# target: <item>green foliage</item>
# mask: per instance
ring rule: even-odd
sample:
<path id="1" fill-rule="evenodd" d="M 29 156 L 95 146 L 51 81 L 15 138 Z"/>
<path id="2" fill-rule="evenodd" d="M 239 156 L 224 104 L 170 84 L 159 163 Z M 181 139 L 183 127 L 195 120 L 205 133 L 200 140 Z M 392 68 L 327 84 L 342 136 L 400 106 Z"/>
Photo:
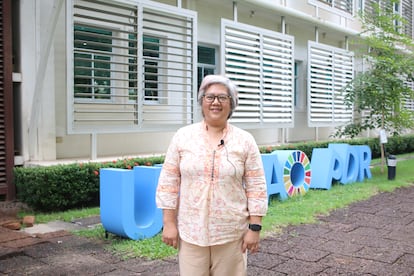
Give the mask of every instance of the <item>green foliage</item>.
<path id="1" fill-rule="evenodd" d="M 115 255 L 120 257 L 124 260 L 140 257 L 150 259 L 160 259 L 176 255 L 177 254 L 177 250 L 163 243 L 161 237 L 161 232 L 154 237 L 140 240 L 133 240 L 110 234 L 106 237 L 105 229 L 100 225 L 90 229 L 78 230 L 74 231 L 73 234 L 84 237 L 96 240 L 104 240 L 109 243 L 107 244 L 106 249 Z"/>
<path id="2" fill-rule="evenodd" d="M 414 100 L 414 93 L 408 84 L 413 81 L 414 63 L 414 46 L 411 38 L 405 35 L 402 31 L 404 27 L 404 19 L 392 10 L 394 0 L 390 5 L 382 8 L 376 3 L 373 4 L 373 14 L 367 13 L 360 15 L 363 26 L 363 32 L 355 44 L 356 48 L 363 50 L 359 56 L 368 70 L 358 73 L 353 80 L 344 88 L 345 102 L 349 107 L 354 106 L 355 116 L 354 122 L 337 128 L 336 137 L 355 137 L 365 130 L 374 129 L 383 129 L 394 135 L 398 135 L 406 129 L 412 129 L 414 125 L 414 113 L 405 107 L 405 100 Z M 368 111 L 369 115 L 364 114 Z"/>
<path id="3" fill-rule="evenodd" d="M 36 209 L 43 210 L 63 210 L 79 206 L 83 207 L 94 206 L 99 203 L 99 180 L 93 172 L 98 169 L 96 164 L 89 164 L 82 166 L 78 164 L 72 164 L 70 165 L 60 165 L 47 167 L 15 168 L 14 173 L 17 192 L 19 199 Z"/>
<path id="4" fill-rule="evenodd" d="M 76 219 L 85 218 L 93 216 L 99 216 L 100 212 L 100 207 L 91 207 L 93 208 L 71 209 L 65 211 L 55 212 L 47 212 L 23 211 L 19 212 L 18 217 L 22 218 L 27 215 L 32 215 L 36 217 L 36 223 L 46 223 L 50 221 L 55 221 L 57 220 L 67 222 L 71 222 Z"/>
<path id="5" fill-rule="evenodd" d="M 16 167 L 14 170 L 14 181 L 16 186 L 18 199 L 27 204 L 33 209 L 41 211 L 56 211 L 95 206 L 99 206 L 99 172 L 101 168 L 114 168 L 131 169 L 135 166 L 143 165 L 150 166 L 163 162 L 163 157 L 151 157 L 149 158 L 132 158 L 100 163 L 80 163 L 65 165 L 59 165 L 43 167 Z"/>
<path id="6" fill-rule="evenodd" d="M 142 257 L 150 259 L 159 259 L 175 255 L 177 254 L 177 250 L 163 243 L 161 237 L 161 233 L 152 238 L 135 241 L 131 241 L 130 239 L 122 239 L 115 237 L 112 241 L 110 248 L 111 251 L 117 255 L 122 256 L 122 258 L 126 259 L 138 257 Z"/>
<path id="7" fill-rule="evenodd" d="M 353 139 L 332 140 L 328 141 L 306 142 L 295 143 L 277 146 L 272 146 L 260 147 L 261 153 L 270 153 L 276 150 L 300 150 L 304 152 L 310 160 L 312 158 L 312 154 L 313 148 L 327 148 L 330 143 L 346 143 L 352 145 L 367 145 L 370 147 L 373 159 L 381 157 L 381 149 L 380 144 L 378 138 L 355 138 Z M 401 154 L 405 153 L 414 152 L 414 135 L 404 135 L 402 136 L 396 136 L 388 138 L 388 143 L 385 145 L 387 153 L 394 154 Z"/>
<path id="8" fill-rule="evenodd" d="M 274 151 L 281 150 L 298 150 L 302 151 L 307 155 L 309 159 L 311 159 L 313 148 L 326 148 L 330 142 L 335 142 L 333 141 L 320 141 L 318 142 L 302 142 L 286 144 L 275 146 L 270 146 L 260 147 L 259 149 L 261 153 L 270 153 Z"/>
<path id="9" fill-rule="evenodd" d="M 74 230 L 72 233 L 75 235 L 84 237 L 97 240 L 106 240 L 106 234 L 105 230 L 102 225 L 103 224 L 101 224 L 94 227 L 82 229 L 80 230 Z"/>

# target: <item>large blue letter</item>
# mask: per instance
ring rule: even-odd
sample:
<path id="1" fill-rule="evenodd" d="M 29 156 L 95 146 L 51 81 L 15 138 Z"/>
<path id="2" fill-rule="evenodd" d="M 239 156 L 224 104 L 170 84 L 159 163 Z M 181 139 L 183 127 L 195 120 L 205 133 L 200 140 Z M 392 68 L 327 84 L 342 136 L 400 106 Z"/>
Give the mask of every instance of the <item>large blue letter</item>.
<path id="1" fill-rule="evenodd" d="M 133 171 L 129 170 L 108 168 L 109 169 L 101 169 L 100 180 L 100 203 L 101 221 L 104 228 L 108 232 L 135 240 L 153 237 L 162 230 L 162 211 L 156 207 L 155 200 L 155 194 L 161 167 L 154 167 L 136 166 Z"/>
<path id="2" fill-rule="evenodd" d="M 343 171 L 341 160 L 338 154 L 331 148 L 314 148 L 312 152 L 312 162 L 311 160 L 312 167 L 312 171 L 311 188 L 314 189 L 320 188 L 323 189 L 330 189 L 332 185 L 332 179 L 337 180 L 341 179 Z"/>
<path id="3" fill-rule="evenodd" d="M 282 170 L 278 162 L 277 155 L 275 154 L 263 154 L 261 155 L 264 168 L 267 187 L 267 193 L 269 198 L 273 195 L 279 194 L 280 199 L 283 200 L 287 198 L 287 193 L 283 185 Z"/>
<path id="4" fill-rule="evenodd" d="M 372 177 L 370 169 L 370 165 L 372 157 L 371 150 L 369 146 L 365 145 L 358 145 L 354 146 L 357 150 L 359 157 L 359 164 L 360 164 L 359 168 L 358 181 L 361 182 L 363 181 L 366 176 L 366 178 L 370 178 Z"/>
<path id="5" fill-rule="evenodd" d="M 339 179 L 340 183 L 345 184 L 356 182 L 358 177 L 359 171 L 359 156 L 356 148 L 350 146 L 349 144 L 334 143 L 328 145 L 328 148 L 332 149 L 337 152 L 341 159 L 342 167 L 343 171 L 342 172 L 342 176 L 340 180 Z"/>

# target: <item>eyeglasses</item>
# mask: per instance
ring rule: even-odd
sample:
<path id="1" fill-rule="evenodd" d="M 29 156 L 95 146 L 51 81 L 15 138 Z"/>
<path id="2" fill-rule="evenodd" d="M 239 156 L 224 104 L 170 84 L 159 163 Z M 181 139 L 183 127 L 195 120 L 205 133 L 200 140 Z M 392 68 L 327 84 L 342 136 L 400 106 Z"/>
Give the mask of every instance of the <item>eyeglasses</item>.
<path id="1" fill-rule="evenodd" d="M 204 98 L 207 103 L 212 103 L 217 98 L 220 103 L 224 103 L 228 101 L 231 97 L 232 96 L 221 94 L 223 95 L 216 95 L 208 94 L 203 96 Z"/>

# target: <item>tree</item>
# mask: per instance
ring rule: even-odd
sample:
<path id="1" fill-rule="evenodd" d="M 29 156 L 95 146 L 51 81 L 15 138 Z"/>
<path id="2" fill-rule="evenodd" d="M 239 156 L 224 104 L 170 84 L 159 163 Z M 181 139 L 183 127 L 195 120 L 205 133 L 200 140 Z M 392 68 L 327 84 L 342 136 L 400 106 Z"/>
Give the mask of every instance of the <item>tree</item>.
<path id="1" fill-rule="evenodd" d="M 363 63 L 366 70 L 357 73 L 355 77 L 345 88 L 345 102 L 350 108 L 354 108 L 354 121 L 338 128 L 334 136 L 341 137 L 354 137 L 369 129 L 381 129 L 392 135 L 399 135 L 403 130 L 414 128 L 414 113 L 406 107 L 406 103 L 414 100 L 414 93 L 410 85 L 414 83 L 414 46 L 412 38 L 404 34 L 405 20 L 399 15 L 394 12 L 394 5 L 400 1 L 392 0 L 386 5 L 381 5 L 377 3 L 372 4 L 372 13 L 363 13 L 359 14 L 362 24 L 362 31 L 354 43 L 356 47 L 362 50 L 360 54 L 355 53 Z"/>

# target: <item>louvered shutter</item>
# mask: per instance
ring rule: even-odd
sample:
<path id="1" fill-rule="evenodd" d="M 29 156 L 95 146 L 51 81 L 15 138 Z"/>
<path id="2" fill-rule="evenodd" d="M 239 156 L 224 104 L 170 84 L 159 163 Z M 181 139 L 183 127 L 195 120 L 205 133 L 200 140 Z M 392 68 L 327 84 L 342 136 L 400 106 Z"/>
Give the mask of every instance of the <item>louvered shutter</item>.
<path id="1" fill-rule="evenodd" d="M 228 20 L 222 19 L 222 57 L 224 73 L 235 82 L 239 90 L 239 104 L 232 117 L 231 122 L 241 124 L 246 128 L 260 125 L 271 124 L 276 126 L 293 127 L 293 96 L 294 74 L 294 57 L 293 53 L 294 41 L 292 36 L 287 35 Z"/>
<path id="2" fill-rule="evenodd" d="M 96 132 L 139 131 L 175 129 L 194 121 L 196 77 L 196 13 L 192 11 L 160 4 L 152 1 L 138 1 L 134 2 L 102 0 L 91 1 L 77 0 L 67 2 L 69 21 L 73 26 L 73 32 L 68 31 L 68 52 L 73 54 L 72 66 L 68 67 L 69 94 L 68 109 L 68 133 Z"/>
<path id="3" fill-rule="evenodd" d="M 404 105 L 404 109 L 405 108 L 409 110 L 414 112 L 414 100 L 407 97 L 407 98 L 402 101 Z M 405 84 L 406 85 L 414 91 L 414 82 L 412 81 L 406 81 Z"/>
<path id="4" fill-rule="evenodd" d="M 12 52 L 11 43 L 12 39 L 11 34 L 11 0 L 0 0 L 1 7 L 0 16 L 0 98 L 0 194 L 5 195 L 7 200 L 13 200 L 15 197 L 15 188 L 13 182 L 14 151 L 13 115 L 12 80 Z"/>
<path id="5" fill-rule="evenodd" d="M 347 107 L 344 101 L 346 91 L 345 88 L 348 83 L 352 81 L 353 77 L 353 61 L 354 63 L 353 53 L 342 49 L 309 41 L 308 46 L 308 125 L 311 127 L 325 127 L 339 125 L 351 121 L 353 117 L 352 107 Z"/>
<path id="6" fill-rule="evenodd" d="M 413 38 L 413 5 L 412 0 L 403 0 L 402 3 L 402 15 L 403 17 L 406 21 L 404 25 L 404 33 L 408 36 L 412 38 Z"/>

